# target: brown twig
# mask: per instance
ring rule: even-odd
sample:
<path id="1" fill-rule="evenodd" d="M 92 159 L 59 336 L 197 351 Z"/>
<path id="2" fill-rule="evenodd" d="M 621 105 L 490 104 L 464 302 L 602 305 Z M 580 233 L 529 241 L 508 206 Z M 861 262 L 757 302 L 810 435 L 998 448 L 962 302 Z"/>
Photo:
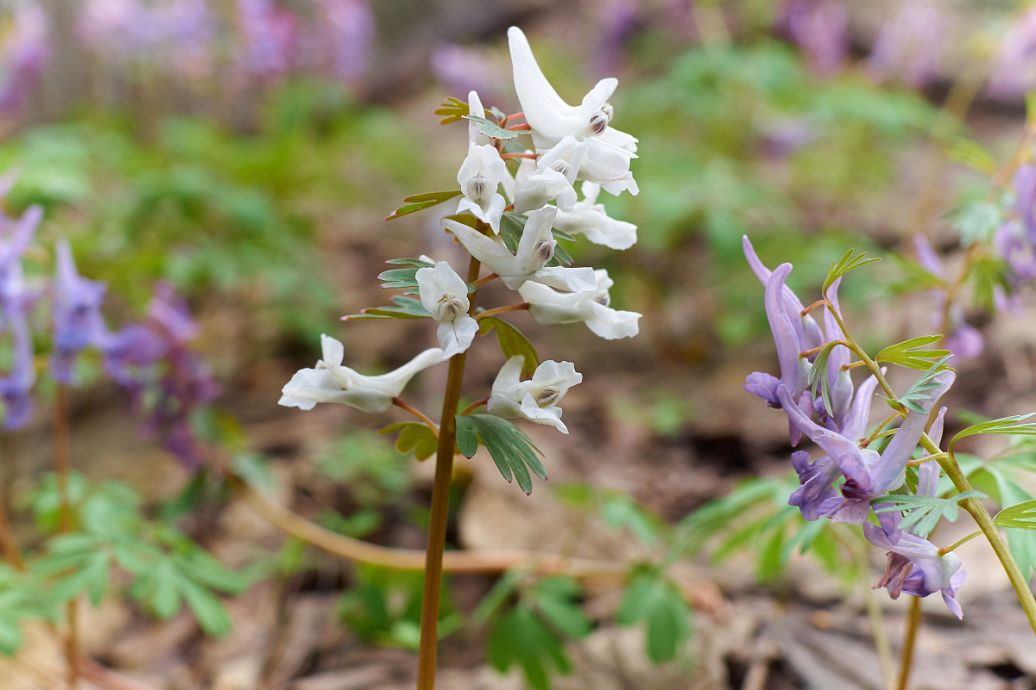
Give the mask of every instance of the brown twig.
<path id="1" fill-rule="evenodd" d="M 532 306 L 528 303 L 518 303 L 489 309 L 474 315 L 476 320 L 497 316 L 506 313 L 527 310 Z"/>
<path id="2" fill-rule="evenodd" d="M 438 426 L 423 412 L 398 397 L 392 399 L 392 404 L 407 412 L 422 422 L 438 436 Z"/>
<path id="3" fill-rule="evenodd" d="M 55 467 L 60 504 L 60 528 L 63 533 L 71 531 L 72 526 L 72 507 L 69 492 L 69 476 L 70 472 L 69 453 L 69 438 L 68 419 L 69 415 L 68 388 L 65 384 L 59 384 L 55 404 L 54 436 L 55 450 Z M 66 604 L 66 613 L 68 628 L 65 643 L 65 651 L 68 668 L 68 685 L 71 690 L 77 690 L 79 682 L 78 603 L 74 597 Z"/>

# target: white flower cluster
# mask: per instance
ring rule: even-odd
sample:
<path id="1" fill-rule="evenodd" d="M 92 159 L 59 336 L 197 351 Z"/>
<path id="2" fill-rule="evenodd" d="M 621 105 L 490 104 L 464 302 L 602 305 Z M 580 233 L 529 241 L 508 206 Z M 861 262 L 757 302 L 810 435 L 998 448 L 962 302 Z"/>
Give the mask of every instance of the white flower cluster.
<path id="1" fill-rule="evenodd" d="M 468 96 L 468 152 L 456 176 L 461 196 L 453 218 L 444 219 L 443 225 L 489 273 L 480 283 L 494 276 L 519 295 L 535 322 L 545 325 L 583 323 L 600 338 L 615 339 L 636 336 L 640 314 L 611 308 L 609 290 L 613 283 L 606 270 L 563 267 L 553 262 L 558 247 L 554 232 L 585 236 L 590 242 L 621 251 L 636 243 L 636 225 L 610 218 L 597 199 L 602 189 L 614 195 L 639 192 L 629 164 L 636 157 L 637 139 L 610 126 L 613 110 L 608 100 L 617 86 L 616 78 L 603 79 L 574 107 L 563 100 L 544 76 L 522 31 L 513 26 L 508 33 L 516 90 L 527 126 L 511 128 L 531 137 L 531 148 L 513 145 L 517 138 L 497 138 L 477 93 Z M 445 261 L 428 261 L 415 275 L 421 306 L 436 323 L 439 348 L 428 349 L 397 370 L 380 376 L 363 376 L 343 365 L 343 345 L 332 338 L 323 336 L 323 357 L 314 368 L 300 370 L 284 388 L 280 404 L 310 410 L 317 402 L 337 402 L 371 412 L 386 411 L 416 372 L 467 351 L 479 333 L 478 313 L 471 314 L 468 283 Z M 569 389 L 583 380 L 570 362 L 542 361 L 530 380 L 522 380 L 523 357 L 511 357 L 499 372 L 486 403 L 489 414 L 550 425 L 567 434 L 559 404 Z M 513 253 L 504 240 L 502 227 L 506 214 L 525 221 Z M 513 172 L 508 169 L 508 159 L 520 161 Z M 501 129 L 512 119 L 502 119 Z"/>

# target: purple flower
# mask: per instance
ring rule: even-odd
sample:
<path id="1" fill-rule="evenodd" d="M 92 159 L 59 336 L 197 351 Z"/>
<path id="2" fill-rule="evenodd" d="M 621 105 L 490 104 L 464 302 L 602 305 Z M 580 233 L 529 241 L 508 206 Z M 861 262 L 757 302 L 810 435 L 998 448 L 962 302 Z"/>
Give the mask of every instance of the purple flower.
<path id="1" fill-rule="evenodd" d="M 928 390 L 919 405 L 923 412 L 910 411 L 886 448 L 880 455 L 874 450 L 860 447 L 856 441 L 839 432 L 818 425 L 796 405 L 788 389 L 783 385 L 778 388 L 777 395 L 791 423 L 821 448 L 838 468 L 845 480 L 840 489 L 841 496 L 815 506 L 815 513 L 839 521 L 861 523 L 870 515 L 870 502 L 903 484 L 906 465 L 924 431 L 929 412 L 936 402 L 953 383 L 956 374 L 946 369 L 933 377 L 934 386 Z M 815 501 L 818 492 L 809 492 L 809 498 Z"/>
<path id="2" fill-rule="evenodd" d="M 828 454 L 811 463 L 807 451 L 797 451 L 792 454 L 793 466 L 799 476 L 801 486 L 789 496 L 789 505 L 797 506 L 806 520 L 815 520 L 821 517 L 831 515 L 841 507 L 842 497 L 834 483 L 843 475 L 839 466 Z M 856 392 L 850 408 L 843 421 L 843 425 L 838 431 L 846 438 L 852 440 L 862 438 L 866 432 L 873 395 L 878 382 L 872 375 L 859 388 Z"/>
<path id="3" fill-rule="evenodd" d="M 597 19 L 598 27 L 596 33 L 598 38 L 595 53 L 595 66 L 599 73 L 610 74 L 617 72 L 623 58 L 625 44 L 636 29 L 640 19 L 641 8 L 639 0 L 611 0 L 600 4 Z"/>
<path id="4" fill-rule="evenodd" d="M 55 379 L 62 384 L 74 383 L 74 363 L 79 354 L 87 348 L 104 346 L 109 336 L 101 313 L 101 309 L 106 289 L 105 284 L 80 277 L 67 241 L 61 241 L 57 248 L 57 269 L 53 287 L 53 311 L 54 349 L 52 368 Z"/>
<path id="5" fill-rule="evenodd" d="M 105 367 L 111 377 L 128 391 L 135 405 L 145 417 L 148 430 L 158 438 L 165 448 L 190 468 L 197 468 L 202 460 L 202 447 L 193 432 L 191 420 L 195 411 L 213 400 L 218 392 L 209 367 L 189 345 L 197 334 L 197 327 L 190 315 L 186 305 L 175 293 L 171 286 L 163 283 L 157 286 L 144 323 L 127 326 L 108 339 L 105 348 Z"/>
<path id="6" fill-rule="evenodd" d="M 262 78 L 270 78 L 283 75 L 294 67 L 298 37 L 298 27 L 295 17 L 287 11 L 280 9 L 270 0 L 237 0 L 239 26 L 243 41 L 243 67 L 247 73 Z"/>
<path id="7" fill-rule="evenodd" d="M 32 410 L 31 390 L 35 381 L 35 369 L 28 315 L 37 296 L 25 284 L 21 262 L 22 257 L 29 244 L 42 216 L 41 208 L 33 206 L 16 221 L 0 215 L 0 333 L 10 332 L 11 358 L 11 369 L 4 375 L 0 375 L 0 397 L 3 401 L 5 410 L 4 427 L 9 430 L 22 428 L 30 421 Z"/>
<path id="8" fill-rule="evenodd" d="M 949 609 L 959 620 L 964 616 L 956 595 L 966 576 L 960 559 L 955 553 L 939 554 L 939 548 L 926 539 L 899 528 L 900 517 L 892 512 L 877 513 L 880 525 L 864 524 L 863 528 L 866 538 L 875 546 L 886 549 L 888 556 L 885 572 L 874 587 L 885 587 L 892 599 L 896 599 L 904 592 L 920 598 L 939 591 Z"/>
<path id="9" fill-rule="evenodd" d="M 844 63 L 849 47 L 849 16 L 846 7 L 836 0 L 789 0 L 785 5 L 781 25 L 788 37 L 804 50 L 815 72 L 826 75 L 836 72 Z"/>
<path id="10" fill-rule="evenodd" d="M 323 0 L 319 5 L 324 17 L 325 42 L 332 57 L 332 69 L 336 76 L 347 81 L 356 81 L 366 69 L 376 29 L 373 13 L 366 0 Z"/>
<path id="11" fill-rule="evenodd" d="M 779 383 L 785 385 L 796 400 L 806 388 L 809 370 L 809 362 L 800 356 L 802 352 L 818 347 L 825 342 L 824 335 L 815 320 L 810 315 L 802 316 L 804 307 L 792 290 L 784 284 L 792 269 L 791 264 L 783 264 L 772 272 L 761 263 L 747 236 L 743 236 L 743 249 L 750 266 L 765 287 L 765 308 L 777 350 L 781 376 L 780 380 L 764 372 L 754 372 L 746 379 L 745 390 L 775 407 L 781 406 L 776 394 Z"/>
<path id="12" fill-rule="evenodd" d="M 1036 64 L 1033 59 L 1036 55 L 1036 8 L 1030 8 L 1015 24 L 1010 27 L 999 43 L 999 48 L 992 67 L 988 84 L 988 91 L 996 97 L 1006 99 L 1020 97 L 1036 85 Z"/>
<path id="13" fill-rule="evenodd" d="M 18 3 L 13 18 L 13 24 L 0 51 L 3 68 L 4 79 L 0 86 L 0 111 L 10 115 L 21 109 L 31 89 L 39 79 L 49 55 L 49 50 L 47 41 L 48 29 L 47 19 L 42 7 L 33 3 Z"/>
<path id="14" fill-rule="evenodd" d="M 897 14 L 884 24 L 877 36 L 868 63 L 868 69 L 873 77 L 883 80 L 893 77 L 910 86 L 923 87 L 935 80 L 940 74 L 947 37 L 947 28 L 938 7 L 928 0 L 913 0 L 902 4 Z"/>
<path id="15" fill-rule="evenodd" d="M 941 286 L 931 291 L 936 303 L 933 313 L 932 322 L 934 328 L 945 328 L 944 341 L 946 348 L 962 359 L 972 359 L 980 356 L 984 348 L 984 339 L 980 331 L 966 322 L 962 310 L 958 304 L 951 305 L 948 323 L 943 323 L 943 315 L 947 294 L 945 287 Z M 926 270 L 945 284 L 950 280 L 940 258 L 923 235 L 915 235 L 914 242 L 919 264 Z"/>

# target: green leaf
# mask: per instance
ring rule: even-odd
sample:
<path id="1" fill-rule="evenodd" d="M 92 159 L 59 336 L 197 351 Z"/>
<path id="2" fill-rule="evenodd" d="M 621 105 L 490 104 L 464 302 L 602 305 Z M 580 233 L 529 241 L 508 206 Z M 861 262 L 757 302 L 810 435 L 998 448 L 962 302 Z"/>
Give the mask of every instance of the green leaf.
<path id="1" fill-rule="evenodd" d="M 183 579 L 178 582 L 181 594 L 203 630 L 209 635 L 216 637 L 226 636 L 232 629 L 231 619 L 221 601 L 213 594 L 190 580 Z"/>
<path id="2" fill-rule="evenodd" d="M 525 215 L 513 212 L 508 212 L 503 214 L 500 225 L 500 237 L 507 248 L 513 255 L 517 252 L 527 218 Z M 548 262 L 548 266 L 561 265 L 571 265 L 574 261 L 573 257 L 559 244 L 555 246 L 554 257 Z M 551 231 L 555 238 L 570 240 L 574 239 L 571 235 L 555 229 Z"/>
<path id="3" fill-rule="evenodd" d="M 491 331 L 495 332 L 502 352 L 507 359 L 516 356 L 522 356 L 524 360 L 522 375 L 528 378 L 532 376 L 539 364 L 539 359 L 535 347 L 522 331 L 509 322 L 497 317 L 487 317 L 479 320 L 479 329 L 481 334 L 486 334 Z"/>
<path id="4" fill-rule="evenodd" d="M 384 282 L 381 287 L 385 289 L 412 288 L 417 288 L 416 273 L 419 268 L 403 268 L 386 270 L 378 275 L 378 279 Z"/>
<path id="5" fill-rule="evenodd" d="M 363 309 L 360 314 L 353 314 L 342 317 L 342 320 L 371 320 L 394 319 L 413 319 L 430 318 L 431 314 L 425 309 L 419 299 L 398 295 L 392 298 L 393 305 L 389 306 L 368 308 Z"/>
<path id="6" fill-rule="evenodd" d="M 430 208 L 445 202 L 462 194 L 460 189 L 446 191 L 425 193 L 404 197 L 405 204 L 396 209 L 393 213 L 386 217 L 385 220 L 391 220 Z"/>
<path id="7" fill-rule="evenodd" d="M 526 599 L 542 617 L 548 625 L 564 636 L 577 639 L 586 637 L 593 627 L 579 605 L 580 587 L 576 581 L 567 577 L 549 577 L 541 580 L 528 592 Z"/>
<path id="8" fill-rule="evenodd" d="M 480 133 L 491 138 L 505 141 L 517 138 L 518 131 L 505 129 L 498 124 L 484 117 L 468 115 L 463 117 L 474 123 Z"/>
<path id="9" fill-rule="evenodd" d="M 998 167 L 996 159 L 989 151 L 976 141 L 963 137 L 958 137 L 951 141 L 947 152 L 949 159 L 973 169 L 989 177 L 994 175 Z"/>
<path id="10" fill-rule="evenodd" d="M 434 112 L 435 114 L 440 116 L 440 124 L 445 125 L 462 120 L 470 113 L 468 103 L 454 97 L 446 97 Z"/>
<path id="11" fill-rule="evenodd" d="M 808 382 L 813 400 L 821 398 L 828 415 L 834 416 L 830 384 L 827 368 L 828 361 L 832 352 L 838 345 L 833 342 L 825 345 L 817 355 L 809 371 Z"/>
<path id="12" fill-rule="evenodd" d="M 976 491 L 969 491 L 946 498 L 902 494 L 892 494 L 876 499 L 872 502 L 876 513 L 893 512 L 902 512 L 903 517 L 899 525 L 900 529 L 910 531 L 922 537 L 926 537 L 942 519 L 953 523 L 959 515 L 959 502 L 971 498 L 984 498 L 984 495 Z"/>
<path id="13" fill-rule="evenodd" d="M 486 448 L 504 479 L 510 483 L 513 479 L 526 494 L 531 494 L 533 488 L 529 470 L 542 479 L 547 480 L 546 471 L 537 456 L 538 450 L 527 436 L 508 420 L 488 414 L 477 414 L 456 416 L 457 426 L 458 446 L 465 457 L 471 457 L 478 448 L 472 443 L 473 433 Z"/>
<path id="14" fill-rule="evenodd" d="M 1031 499 L 1017 504 L 1006 507 L 999 511 L 995 517 L 995 523 L 1001 527 L 1028 530 L 1036 530 L 1036 499 Z"/>
<path id="15" fill-rule="evenodd" d="M 852 271 L 863 266 L 879 261 L 880 259 L 876 257 L 867 257 L 864 252 L 857 253 L 855 249 L 850 249 L 836 262 L 831 266 L 823 284 L 822 290 L 822 294 L 826 295 L 827 291 L 835 281 Z"/>
<path id="16" fill-rule="evenodd" d="M 520 667 L 527 683 L 536 690 L 549 690 L 551 672 L 568 673 L 571 669 L 571 665 L 564 651 L 562 639 L 527 605 L 519 604 L 504 616 L 493 626 L 488 640 L 487 655 L 490 664 L 499 671 L 504 672 L 516 665 Z"/>
<path id="17" fill-rule="evenodd" d="M 426 425 L 419 422 L 399 422 L 387 426 L 379 430 L 378 434 L 390 434 L 397 431 L 399 432 L 395 442 L 395 448 L 402 454 L 413 454 L 417 460 L 424 460 L 436 453 L 438 442 L 438 436 Z"/>
<path id="18" fill-rule="evenodd" d="M 653 570 L 645 569 L 634 574 L 625 591 L 616 618 L 617 624 L 629 626 L 641 623 L 646 627 L 646 643 L 648 657 L 657 665 L 675 658 L 680 648 L 690 636 L 691 610 L 679 589 L 661 574 Z"/>
<path id="19" fill-rule="evenodd" d="M 1036 436 L 1036 422 L 1027 422 L 1034 414 L 1030 414 L 1010 416 L 987 421 L 967 427 L 953 436 L 947 447 L 952 450 L 958 442 L 966 438 L 979 435 Z"/>
<path id="20" fill-rule="evenodd" d="M 922 405 L 928 401 L 932 391 L 939 388 L 940 384 L 935 380 L 935 376 L 943 370 L 948 368 L 946 364 L 953 355 L 949 354 L 934 362 L 927 370 L 925 370 L 905 393 L 897 401 L 909 410 L 922 414 L 926 412 Z"/>
<path id="21" fill-rule="evenodd" d="M 978 243 L 987 243 L 991 241 L 994 233 L 1003 221 L 1000 205 L 982 200 L 966 202 L 951 213 L 952 224 L 959 233 L 963 244 L 967 246 Z"/>
<path id="22" fill-rule="evenodd" d="M 653 546 L 658 543 L 661 522 L 659 518 L 651 514 L 627 495 L 616 493 L 605 497 L 601 510 L 605 524 L 614 529 L 626 529 L 646 546 Z"/>
<path id="23" fill-rule="evenodd" d="M 940 349 L 924 350 L 924 348 L 942 340 L 943 335 L 927 335 L 906 340 L 889 346 L 879 351 L 874 358 L 878 362 L 883 362 L 926 371 L 931 365 L 933 360 L 937 360 L 945 358 L 952 353 L 947 349 Z"/>
<path id="24" fill-rule="evenodd" d="M 482 600 L 473 612 L 472 617 L 477 623 L 485 624 L 498 613 L 501 608 L 518 592 L 518 587 L 524 576 L 524 572 L 517 570 L 510 570 L 501 577 L 490 591 Z"/>

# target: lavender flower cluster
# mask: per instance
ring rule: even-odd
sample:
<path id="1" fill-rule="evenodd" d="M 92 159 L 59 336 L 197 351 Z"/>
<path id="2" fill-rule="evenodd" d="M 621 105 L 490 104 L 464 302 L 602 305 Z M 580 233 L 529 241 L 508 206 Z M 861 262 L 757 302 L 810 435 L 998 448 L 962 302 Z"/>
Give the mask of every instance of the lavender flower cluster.
<path id="1" fill-rule="evenodd" d="M 231 13 L 218 12 L 205 0 L 84 0 L 78 4 L 77 32 L 84 45 L 101 65 L 131 68 L 150 66 L 170 70 L 189 80 L 214 76 L 240 83 L 275 80 L 297 73 L 323 73 L 352 84 L 365 72 L 375 33 L 374 17 L 367 0 L 322 0 L 318 2 L 285 4 L 269 0 L 236 0 Z M 48 15 L 41 5 L 31 0 L 21 0 L 12 11 L 0 50 L 0 113 L 16 117 L 45 69 L 53 38 Z"/>
<path id="2" fill-rule="evenodd" d="M 879 381 L 872 375 L 857 387 L 850 376 L 852 353 L 848 347 L 837 295 L 838 279 L 828 288 L 821 325 L 785 283 L 793 267 L 786 262 L 772 271 L 761 262 L 746 236 L 742 242 L 748 263 L 765 288 L 765 309 L 775 342 L 780 370 L 779 378 L 765 372 L 754 372 L 748 376 L 744 389 L 787 414 L 791 446 L 797 446 L 805 435 L 824 453 L 812 461 L 807 450 L 794 450 L 791 457 L 801 485 L 789 498 L 789 504 L 798 507 L 806 520 L 827 519 L 861 525 L 868 541 L 888 552 L 887 567 L 877 586 L 886 587 L 892 599 L 904 592 L 921 598 L 940 591 L 949 609 L 960 618 L 963 614 L 955 596 L 965 577 L 959 557 L 952 553 L 944 554 L 922 535 L 900 527 L 901 513 L 888 510 L 882 499 L 905 485 L 907 465 L 924 434 L 937 446 L 941 438 L 945 408 L 941 408 L 928 424 L 939 400 L 954 382 L 955 374 L 947 368 L 933 375 L 917 388 L 905 417 L 881 453 L 869 447 L 880 440 L 880 432 L 867 436 L 872 399 Z M 935 496 L 941 469 L 935 459 L 919 464 L 916 496 Z M 814 396 L 809 380 L 826 376 L 828 396 Z M 878 524 L 869 520 L 873 511 Z M 823 360 L 819 352 L 830 352 Z"/>
<path id="3" fill-rule="evenodd" d="M 213 400 L 218 392 L 208 367 L 190 345 L 198 330 L 185 305 L 168 284 L 158 284 L 145 319 L 112 332 L 107 326 L 101 311 L 107 290 L 104 284 L 80 276 L 67 241 L 57 244 L 55 275 L 51 281 L 35 286 L 25 276 L 23 261 L 43 215 L 41 207 L 31 206 L 17 219 L 0 213 L 0 343 L 9 342 L 10 357 L 6 372 L 0 372 L 0 396 L 3 400 L 4 428 L 10 431 L 25 427 L 32 420 L 36 365 L 31 326 L 37 322 L 37 307 L 44 302 L 49 303 L 51 352 L 49 370 L 54 380 L 61 385 L 77 385 L 76 362 L 85 351 L 92 350 L 100 354 L 106 374 L 127 392 L 135 409 L 145 418 L 147 429 L 175 456 L 188 467 L 197 467 L 201 460 L 201 448 L 190 423 L 195 410 Z M 0 197 L 13 186 L 13 175 L 6 175 L 0 185 Z"/>

